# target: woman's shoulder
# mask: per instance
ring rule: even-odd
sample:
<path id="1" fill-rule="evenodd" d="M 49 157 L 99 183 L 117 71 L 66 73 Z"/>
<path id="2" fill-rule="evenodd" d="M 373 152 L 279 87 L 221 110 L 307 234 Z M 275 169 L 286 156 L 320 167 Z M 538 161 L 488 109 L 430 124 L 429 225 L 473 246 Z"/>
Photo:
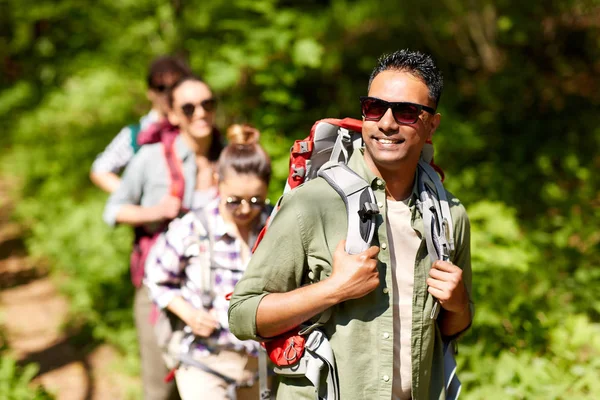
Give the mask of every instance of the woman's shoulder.
<path id="1" fill-rule="evenodd" d="M 163 144 L 159 142 L 155 143 L 146 144 L 142 145 L 138 151 L 135 155 L 135 157 L 145 159 L 150 159 L 154 158 L 157 154 L 163 154 Z"/>
<path id="2" fill-rule="evenodd" d="M 204 212 L 204 208 L 195 210 L 189 211 L 182 216 L 170 222 L 166 233 L 169 238 L 183 238 L 189 236 L 205 235 L 207 230 L 205 226 L 205 222 L 200 213 Z"/>

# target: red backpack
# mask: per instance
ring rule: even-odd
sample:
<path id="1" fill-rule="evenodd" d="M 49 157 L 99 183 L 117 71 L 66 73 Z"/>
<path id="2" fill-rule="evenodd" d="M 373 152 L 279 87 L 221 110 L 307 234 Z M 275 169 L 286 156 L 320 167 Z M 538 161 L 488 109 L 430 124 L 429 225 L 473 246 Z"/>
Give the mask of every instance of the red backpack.
<path id="1" fill-rule="evenodd" d="M 160 234 L 166 230 L 170 221 L 164 221 L 156 232 L 148 232 L 143 226 L 139 226 L 134 229 L 134 241 L 132 251 L 130 257 L 130 270 L 131 280 L 135 287 L 140 287 L 144 278 L 145 264 L 146 259 L 150 251 Z M 170 194 L 183 200 L 185 188 L 185 182 L 180 161 L 177 157 L 174 147 L 175 140 L 177 136 L 176 134 L 166 134 L 152 137 L 154 140 L 158 139 L 163 144 L 163 152 L 168 168 L 170 176 Z M 152 142 L 144 142 L 147 144 Z"/>

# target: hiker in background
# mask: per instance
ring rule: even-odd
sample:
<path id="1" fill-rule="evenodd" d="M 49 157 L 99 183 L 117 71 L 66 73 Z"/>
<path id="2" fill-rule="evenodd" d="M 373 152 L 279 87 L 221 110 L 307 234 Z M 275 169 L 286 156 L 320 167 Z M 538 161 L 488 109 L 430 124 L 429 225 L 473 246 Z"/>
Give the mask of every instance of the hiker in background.
<path id="1" fill-rule="evenodd" d="M 251 249 L 268 216 L 265 204 L 271 172 L 270 158 L 258 143 L 259 132 L 249 126 L 235 125 L 228 130 L 229 145 L 223 150 L 218 163 L 218 188 L 219 196 L 202 209 L 191 211 L 181 218 L 173 221 L 164 235 L 159 238 L 147 260 L 145 283 L 154 302 L 162 309 L 166 309 L 176 320 L 172 324 L 165 318 L 168 327 L 156 326 L 159 340 L 164 347 L 166 360 L 170 368 L 175 368 L 175 378 L 181 399 L 230 399 L 237 388 L 237 399 L 258 399 L 258 384 L 249 389 L 240 387 L 256 381 L 257 364 L 256 360 L 257 342 L 239 340 L 229 332 L 227 318 L 228 301 L 225 296 L 231 293 L 249 261 Z M 169 334 L 172 326 L 174 333 Z"/>
<path id="2" fill-rule="evenodd" d="M 164 136 L 160 142 L 143 146 L 124 171 L 121 184 L 109 198 L 104 211 L 104 219 L 109 225 L 126 224 L 135 227 L 135 240 L 131 257 L 131 269 L 132 281 L 137 288 L 134 303 L 135 321 L 140 344 L 142 376 L 145 399 L 165 399 L 174 385 L 167 385 L 162 381 L 167 371 L 162 360 L 161 353 L 156 341 L 152 326 L 154 308 L 142 283 L 145 262 L 147 255 L 160 233 L 165 230 L 169 222 L 185 210 L 206 205 L 216 194 L 213 166 L 222 150 L 220 134 L 214 126 L 216 101 L 209 86 L 198 77 L 186 76 L 173 84 L 168 95 L 170 110 L 168 116 L 171 123 L 179 128 L 180 134 L 176 136 Z"/>
<path id="3" fill-rule="evenodd" d="M 192 74 L 191 69 L 182 61 L 172 56 L 162 56 L 154 60 L 150 65 L 147 80 L 147 97 L 152 105 L 151 110 L 140 119 L 139 123 L 129 125 L 123 128 L 110 143 L 103 152 L 98 155 L 91 168 L 90 177 L 91 181 L 101 189 L 109 193 L 115 191 L 120 182 L 119 174 L 131 160 L 142 144 L 161 141 L 156 134 L 165 129 L 169 132 L 174 134 L 178 131 L 170 129 L 167 116 L 169 110 L 167 96 L 169 88 L 182 77 Z"/>
<path id="4" fill-rule="evenodd" d="M 420 179 L 417 167 L 423 147 L 439 126 L 441 117 L 436 111 L 443 85 L 442 76 L 430 56 L 406 49 L 381 57 L 371 76 L 367 96 L 361 99 L 363 119 L 362 136 L 364 148 L 353 152 L 347 165 L 368 183 L 375 194 L 378 210 L 374 245 L 361 253 L 350 256 L 344 249 L 348 217 L 342 197 L 323 179 L 314 179 L 288 193 L 234 292 L 230 306 L 230 329 L 240 339 L 262 340 L 283 334 L 308 321 L 315 322 L 317 316 L 328 309 L 333 314 L 321 329 L 329 339 L 336 365 L 340 399 L 445 399 L 443 342 L 456 337 L 470 326 L 473 315 L 471 295 L 470 227 L 465 208 L 447 191 L 454 228 L 452 235 L 455 247 L 449 261 L 432 262 L 428 254 L 417 186 Z M 307 377 L 280 379 L 277 397 L 282 399 L 315 398 L 315 389 Z M 438 319 L 431 315 L 438 298 L 442 308 Z"/>

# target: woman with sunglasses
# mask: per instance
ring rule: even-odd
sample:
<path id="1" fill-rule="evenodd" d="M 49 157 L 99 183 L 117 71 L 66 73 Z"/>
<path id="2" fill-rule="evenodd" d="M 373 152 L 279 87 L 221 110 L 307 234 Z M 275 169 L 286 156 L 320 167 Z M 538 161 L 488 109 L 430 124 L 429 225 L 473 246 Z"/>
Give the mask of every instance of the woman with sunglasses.
<path id="1" fill-rule="evenodd" d="M 215 114 L 215 103 L 212 91 L 206 83 L 196 77 L 186 75 L 172 85 L 168 93 L 168 103 L 171 109 L 168 114 L 169 121 L 180 130 L 180 134 L 168 136 L 160 142 L 143 146 L 128 165 L 116 191 L 111 194 L 104 211 L 104 219 L 109 225 L 126 224 L 135 227 L 135 240 L 131 257 L 131 276 L 136 289 L 134 304 L 134 314 L 140 348 L 142 377 L 145 399 L 165 400 L 171 398 L 169 393 L 158 392 L 152 388 L 162 381 L 167 371 L 163 366 L 161 350 L 158 346 L 151 321 L 154 307 L 142 282 L 146 257 L 159 234 L 165 230 L 171 220 L 179 215 L 182 210 L 207 204 L 216 194 L 213 165 L 216 161 L 223 147 L 218 132 L 214 126 Z"/>
<path id="2" fill-rule="evenodd" d="M 252 247 L 268 216 L 265 204 L 271 170 L 269 157 L 258 143 L 258 131 L 247 126 L 236 125 L 228 130 L 229 145 L 224 149 L 219 159 L 217 176 L 219 197 L 200 210 L 194 210 L 170 224 L 166 234 L 158 240 L 147 261 L 145 282 L 155 303 L 171 315 L 171 322 L 166 322 L 168 334 L 164 338 L 164 326 L 157 326 L 165 351 L 165 359 L 170 368 L 175 368 L 175 378 L 181 399 L 225 399 L 234 397 L 232 391 L 237 391 L 237 398 L 258 399 L 258 385 L 245 389 L 254 379 L 257 369 L 256 353 L 257 343 L 253 341 L 239 341 L 228 329 L 228 302 L 226 298 L 241 277 L 249 260 Z M 168 332 L 171 326 L 175 332 Z"/>

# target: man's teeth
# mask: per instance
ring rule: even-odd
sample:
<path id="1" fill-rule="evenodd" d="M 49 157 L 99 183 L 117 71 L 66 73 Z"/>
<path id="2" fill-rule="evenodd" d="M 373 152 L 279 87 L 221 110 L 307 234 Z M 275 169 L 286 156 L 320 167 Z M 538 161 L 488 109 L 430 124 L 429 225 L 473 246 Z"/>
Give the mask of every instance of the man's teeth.
<path id="1" fill-rule="evenodd" d="M 387 139 L 383 138 L 380 138 L 376 140 L 383 144 L 396 144 L 401 142 L 397 140 L 395 140 Z"/>

